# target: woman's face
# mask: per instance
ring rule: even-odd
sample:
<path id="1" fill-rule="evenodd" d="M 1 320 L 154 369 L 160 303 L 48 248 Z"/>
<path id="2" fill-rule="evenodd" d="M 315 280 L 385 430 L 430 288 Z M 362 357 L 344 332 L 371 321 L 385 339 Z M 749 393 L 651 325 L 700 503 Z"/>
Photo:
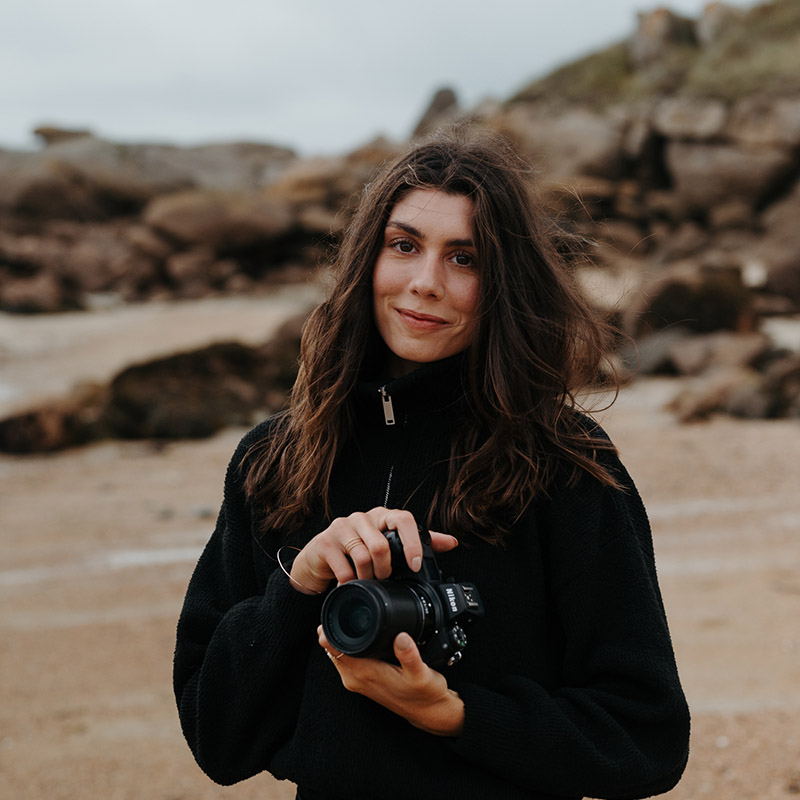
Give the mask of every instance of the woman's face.
<path id="1" fill-rule="evenodd" d="M 469 346 L 475 328 L 480 285 L 472 225 L 473 203 L 467 196 L 447 194 L 434 189 L 418 189 L 408 193 L 394 206 L 384 232 L 384 241 L 373 272 L 373 303 L 376 326 L 390 352 L 390 373 L 395 377 L 409 372 L 420 364 L 436 361 L 461 352 Z"/>

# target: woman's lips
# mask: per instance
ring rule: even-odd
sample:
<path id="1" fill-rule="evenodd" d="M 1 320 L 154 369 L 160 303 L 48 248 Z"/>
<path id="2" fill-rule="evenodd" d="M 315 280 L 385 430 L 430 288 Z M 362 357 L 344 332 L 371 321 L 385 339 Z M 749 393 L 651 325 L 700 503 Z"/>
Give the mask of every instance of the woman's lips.
<path id="1" fill-rule="evenodd" d="M 447 324 L 446 320 L 442 318 L 413 311 L 409 309 L 398 308 L 397 311 L 405 323 L 410 327 L 422 330 L 430 330 L 435 329 Z"/>

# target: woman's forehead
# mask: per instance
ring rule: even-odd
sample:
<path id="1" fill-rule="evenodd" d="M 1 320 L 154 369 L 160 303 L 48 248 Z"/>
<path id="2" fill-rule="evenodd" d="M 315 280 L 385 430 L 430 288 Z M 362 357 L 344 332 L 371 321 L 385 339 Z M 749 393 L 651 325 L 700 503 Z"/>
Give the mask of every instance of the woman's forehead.
<path id="1" fill-rule="evenodd" d="M 461 227 L 466 231 L 471 231 L 474 217 L 474 203 L 467 195 L 448 193 L 438 189 L 419 188 L 411 190 L 398 200 L 391 210 L 387 225 L 399 222 L 413 225 L 414 220 L 423 222 L 427 225 L 447 225 L 453 227 Z"/>

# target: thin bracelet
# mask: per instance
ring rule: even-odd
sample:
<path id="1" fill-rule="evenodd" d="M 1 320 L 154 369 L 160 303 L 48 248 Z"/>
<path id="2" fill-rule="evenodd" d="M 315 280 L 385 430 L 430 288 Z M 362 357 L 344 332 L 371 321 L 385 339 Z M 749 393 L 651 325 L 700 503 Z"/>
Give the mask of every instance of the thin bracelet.
<path id="1" fill-rule="evenodd" d="M 321 595 L 323 592 L 311 589 L 300 582 L 293 578 L 281 562 L 280 554 L 283 548 L 295 549 L 298 553 L 301 552 L 301 548 L 287 545 L 283 545 L 276 553 L 276 558 L 277 564 L 290 581 L 296 584 L 306 592 L 310 593 L 313 595 Z"/>

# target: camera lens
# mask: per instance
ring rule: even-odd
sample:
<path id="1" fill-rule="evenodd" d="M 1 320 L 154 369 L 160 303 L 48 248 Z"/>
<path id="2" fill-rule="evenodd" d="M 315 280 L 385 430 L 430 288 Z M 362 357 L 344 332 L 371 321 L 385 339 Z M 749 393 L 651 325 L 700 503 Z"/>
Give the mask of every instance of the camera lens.
<path id="1" fill-rule="evenodd" d="M 375 608 L 365 601 L 364 597 L 351 593 L 342 604 L 339 613 L 338 619 L 343 635 L 350 639 L 357 640 L 375 629 L 376 617 Z"/>
<path id="2" fill-rule="evenodd" d="M 421 587 L 397 581 L 364 580 L 348 582 L 334 589 L 325 600 L 322 611 L 322 624 L 326 637 L 334 647 L 347 655 L 382 658 L 391 657 L 394 638 L 401 632 L 408 632 L 419 644 L 433 626 L 433 612 L 431 604 Z"/>

